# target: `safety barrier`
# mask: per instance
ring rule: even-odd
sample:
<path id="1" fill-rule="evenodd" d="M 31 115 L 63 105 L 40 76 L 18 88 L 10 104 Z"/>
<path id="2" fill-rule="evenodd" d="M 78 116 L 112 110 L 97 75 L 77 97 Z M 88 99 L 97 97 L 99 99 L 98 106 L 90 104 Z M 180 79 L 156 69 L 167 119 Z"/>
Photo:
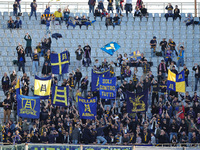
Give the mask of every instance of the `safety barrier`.
<path id="1" fill-rule="evenodd" d="M 60 8 L 63 10 L 65 7 L 69 6 L 70 9 L 72 13 L 88 13 L 89 11 L 89 7 L 87 2 L 57 2 L 53 1 L 52 3 L 51 1 L 51 12 L 53 12 Z M 165 7 L 167 6 L 168 2 L 166 1 L 164 2 L 144 2 L 149 13 L 164 13 L 166 12 Z M 181 13 L 193 13 L 193 16 L 195 12 L 195 8 L 193 0 L 192 2 L 172 2 L 172 6 L 178 5 Z M 0 11 L 3 12 L 12 12 L 13 10 L 13 1 L 11 2 L 3 0 L 1 0 L 0 3 Z M 37 12 L 44 12 L 45 9 L 48 2 L 49 1 L 40 1 L 36 3 L 38 4 L 38 8 L 37 6 Z M 21 5 L 22 12 L 30 12 L 30 2 L 23 1 L 22 0 Z M 197 17 L 199 17 L 200 15 L 200 3 L 197 3 Z M 105 8 L 107 8 L 107 0 L 104 4 Z M 133 3 L 133 10 L 135 6 L 135 3 Z M 115 10 L 115 5 L 114 8 Z"/>
<path id="2" fill-rule="evenodd" d="M 33 144 L 28 143 L 28 144 L 10 145 L 0 145 L 0 150 L 142 150 L 146 149 L 151 150 L 198 150 L 200 149 L 200 145 L 198 144 L 188 144 L 184 145 L 187 147 L 181 147 L 181 144 L 178 144 L 175 146 L 170 143 L 171 144 L 161 144 L 156 146 L 142 145 L 127 146 L 115 145 L 80 145 L 62 144 Z"/>

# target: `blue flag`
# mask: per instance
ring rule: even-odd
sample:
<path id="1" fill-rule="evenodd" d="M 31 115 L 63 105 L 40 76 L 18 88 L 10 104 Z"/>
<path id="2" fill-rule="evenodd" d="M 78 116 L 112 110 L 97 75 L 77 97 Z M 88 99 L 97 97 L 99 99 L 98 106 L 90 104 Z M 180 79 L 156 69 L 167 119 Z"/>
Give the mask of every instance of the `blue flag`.
<path id="1" fill-rule="evenodd" d="M 18 95 L 17 98 L 17 113 L 19 117 L 25 118 L 29 118 L 36 119 L 40 117 L 40 98 L 38 97 L 34 97 L 28 96 Z"/>
<path id="2" fill-rule="evenodd" d="M 99 90 L 99 77 L 110 77 L 110 72 L 108 68 L 107 70 L 102 72 L 98 71 L 96 71 L 92 69 L 92 73 L 91 77 L 92 75 L 91 89 L 92 91 Z"/>
<path id="3" fill-rule="evenodd" d="M 119 46 L 116 42 L 111 42 L 109 43 L 103 47 L 101 49 L 112 56 L 114 53 L 115 52 L 120 48 L 120 44 Z"/>
<path id="4" fill-rule="evenodd" d="M 116 97 L 116 77 L 111 78 L 101 77 L 99 79 L 99 86 L 100 98 L 105 99 L 115 99 Z"/>
<path id="5" fill-rule="evenodd" d="M 52 52 L 50 56 L 51 58 L 51 63 L 52 73 L 55 74 L 63 74 L 68 73 L 69 61 L 68 55 L 68 51 L 64 51 L 64 52 L 57 54 L 53 53 Z"/>
<path id="6" fill-rule="evenodd" d="M 67 24 L 73 27 L 77 26 L 76 25 L 75 19 L 73 17 L 69 17 Z"/>
<path id="7" fill-rule="evenodd" d="M 95 97 L 90 99 L 86 99 L 79 96 L 78 95 L 78 100 L 79 114 L 81 119 L 92 119 L 94 120 L 96 115 L 97 103 L 97 98 Z"/>
<path id="8" fill-rule="evenodd" d="M 95 22 L 97 21 L 95 20 L 91 21 L 88 21 L 84 23 L 88 26 L 94 25 L 92 24 Z"/>
<path id="9" fill-rule="evenodd" d="M 130 54 L 128 55 L 130 56 L 132 60 L 137 61 L 135 60 L 140 60 L 141 58 L 141 53 L 139 51 L 135 51 Z"/>
<path id="10" fill-rule="evenodd" d="M 126 93 L 127 95 L 126 100 L 127 98 L 127 112 L 129 113 L 144 112 L 147 110 L 148 106 L 147 102 L 148 100 L 148 90 L 145 91 L 137 94 L 128 92 Z"/>
<path id="11" fill-rule="evenodd" d="M 69 86 L 63 87 L 55 85 L 53 85 L 52 90 L 51 104 L 53 105 L 60 106 L 68 106 L 68 102 L 69 98 L 68 96 L 69 90 Z"/>

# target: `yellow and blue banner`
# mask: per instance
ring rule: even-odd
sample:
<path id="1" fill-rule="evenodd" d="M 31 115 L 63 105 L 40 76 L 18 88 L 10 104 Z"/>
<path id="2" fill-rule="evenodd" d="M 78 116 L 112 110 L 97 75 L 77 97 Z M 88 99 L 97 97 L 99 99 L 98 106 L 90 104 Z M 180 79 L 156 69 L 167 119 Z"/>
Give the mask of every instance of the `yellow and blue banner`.
<path id="1" fill-rule="evenodd" d="M 105 46 L 100 49 L 104 51 L 107 53 L 112 56 L 114 53 L 115 52 L 119 49 L 120 49 L 120 45 L 117 45 L 119 44 L 115 42 L 111 42 L 105 45 Z"/>
<path id="2" fill-rule="evenodd" d="M 51 104 L 57 106 L 66 106 L 64 107 L 68 106 L 68 102 L 69 98 L 68 96 L 69 90 L 69 86 L 63 87 L 55 85 L 53 85 L 52 90 Z"/>
<path id="3" fill-rule="evenodd" d="M 90 26 L 94 24 L 96 21 L 97 20 L 92 20 L 94 21 L 89 21 L 85 22 L 86 26 Z"/>
<path id="4" fill-rule="evenodd" d="M 38 96 L 42 99 L 48 99 L 50 94 L 51 82 L 51 76 L 43 78 L 41 78 L 37 76 L 35 76 L 34 91 L 34 95 L 37 96 Z"/>
<path id="5" fill-rule="evenodd" d="M 141 59 L 141 55 L 140 51 L 135 51 L 130 54 L 129 55 L 132 60 L 137 61 L 135 60 L 140 60 Z"/>
<path id="6" fill-rule="evenodd" d="M 96 111 L 97 107 L 97 98 L 95 97 L 90 99 L 86 99 L 79 96 L 78 97 L 78 104 L 80 119 L 92 119 L 94 120 L 97 113 Z"/>
<path id="7" fill-rule="evenodd" d="M 92 73 L 91 77 L 92 75 L 91 89 L 92 91 L 99 90 L 99 78 L 102 77 L 110 77 L 110 70 L 108 69 L 104 71 L 100 72 L 102 71 L 96 71 L 92 69 Z"/>
<path id="8" fill-rule="evenodd" d="M 147 102 L 148 100 L 148 90 L 146 90 L 141 93 L 132 93 L 127 91 L 126 95 L 127 97 L 126 96 L 127 102 L 127 112 L 129 113 L 144 112 L 147 110 L 148 106 Z"/>
<path id="9" fill-rule="evenodd" d="M 170 69 L 168 69 L 168 73 L 167 86 L 167 90 L 171 90 L 173 91 L 185 93 L 185 77 L 184 70 L 180 72 L 180 73 L 176 75 L 176 74 L 170 71 Z"/>
<path id="10" fill-rule="evenodd" d="M 17 103 L 18 101 L 17 108 L 17 113 L 19 117 L 26 118 L 38 119 L 40 116 L 40 97 L 34 97 L 28 96 L 18 95 L 17 98 Z"/>
<path id="11" fill-rule="evenodd" d="M 15 87 L 16 92 L 17 96 L 18 94 L 22 94 L 22 92 L 20 86 L 20 79 L 18 79 Z"/>
<path id="12" fill-rule="evenodd" d="M 116 97 L 116 77 L 111 78 L 101 77 L 99 79 L 99 86 L 100 98 L 105 99 L 115 99 Z"/>
<path id="13" fill-rule="evenodd" d="M 56 54 L 57 53 L 51 53 L 50 58 L 51 56 L 51 63 L 52 73 L 55 74 L 61 74 L 59 75 L 63 74 L 68 73 L 69 64 L 68 51 L 64 51 L 64 52 Z"/>
<path id="14" fill-rule="evenodd" d="M 69 17 L 67 24 L 73 27 L 77 26 L 76 25 L 75 19 L 73 17 Z"/>

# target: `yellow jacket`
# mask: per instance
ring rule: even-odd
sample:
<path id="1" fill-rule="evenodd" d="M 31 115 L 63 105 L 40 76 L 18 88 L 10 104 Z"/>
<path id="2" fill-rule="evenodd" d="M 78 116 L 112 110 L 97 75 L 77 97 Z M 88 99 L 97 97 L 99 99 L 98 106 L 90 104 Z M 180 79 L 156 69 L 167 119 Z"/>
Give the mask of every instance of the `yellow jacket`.
<path id="1" fill-rule="evenodd" d="M 55 18 L 61 18 L 62 16 L 62 12 L 60 12 L 56 11 L 54 14 Z"/>

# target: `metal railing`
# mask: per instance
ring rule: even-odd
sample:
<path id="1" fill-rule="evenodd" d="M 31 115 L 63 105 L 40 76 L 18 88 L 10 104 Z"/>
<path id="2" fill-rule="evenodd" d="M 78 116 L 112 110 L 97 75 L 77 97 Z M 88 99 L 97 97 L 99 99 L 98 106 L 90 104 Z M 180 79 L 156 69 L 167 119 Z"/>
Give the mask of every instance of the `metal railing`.
<path id="1" fill-rule="evenodd" d="M 89 11 L 88 3 L 86 2 L 51 2 L 51 12 L 54 12 L 59 8 L 63 9 L 69 5 L 69 7 L 72 13 L 88 13 Z M 167 6 L 168 2 L 148 2 L 146 3 L 144 2 L 149 13 L 166 13 L 165 7 Z M 182 13 L 192 13 L 194 16 L 195 10 L 194 2 L 193 1 L 191 2 L 181 2 L 183 3 L 177 2 L 172 2 L 172 6 L 178 5 L 181 12 Z M 4 0 L 1 0 L 0 3 L 0 11 L 3 12 L 12 12 L 13 10 L 13 2 L 9 2 Z M 21 1 L 21 6 L 22 12 L 30 12 L 31 8 L 30 7 L 30 2 Z M 43 2 L 39 1 L 41 2 L 37 2 L 38 7 L 37 8 L 37 12 L 44 12 L 45 9 L 48 2 Z M 200 3 L 197 3 L 197 16 L 200 17 Z M 104 2 L 104 7 L 107 8 L 107 2 L 108 1 Z M 135 3 L 133 3 L 133 10 L 135 6 Z M 114 4 L 114 8 L 115 10 L 115 6 Z M 96 5 L 97 7 L 97 4 Z"/>
<path id="2" fill-rule="evenodd" d="M 181 144 L 177 144 L 177 146 L 173 146 L 171 143 L 167 144 L 161 144 L 156 146 L 142 145 L 131 145 L 127 146 L 121 145 L 82 145 L 64 144 L 39 144 L 41 143 L 34 144 L 28 143 L 28 144 L 10 145 L 0 145 L 0 150 L 142 150 L 146 149 L 151 150 L 198 150 L 200 149 L 199 144 L 194 145 L 194 144 L 184 144 L 186 145 L 182 147 Z"/>

